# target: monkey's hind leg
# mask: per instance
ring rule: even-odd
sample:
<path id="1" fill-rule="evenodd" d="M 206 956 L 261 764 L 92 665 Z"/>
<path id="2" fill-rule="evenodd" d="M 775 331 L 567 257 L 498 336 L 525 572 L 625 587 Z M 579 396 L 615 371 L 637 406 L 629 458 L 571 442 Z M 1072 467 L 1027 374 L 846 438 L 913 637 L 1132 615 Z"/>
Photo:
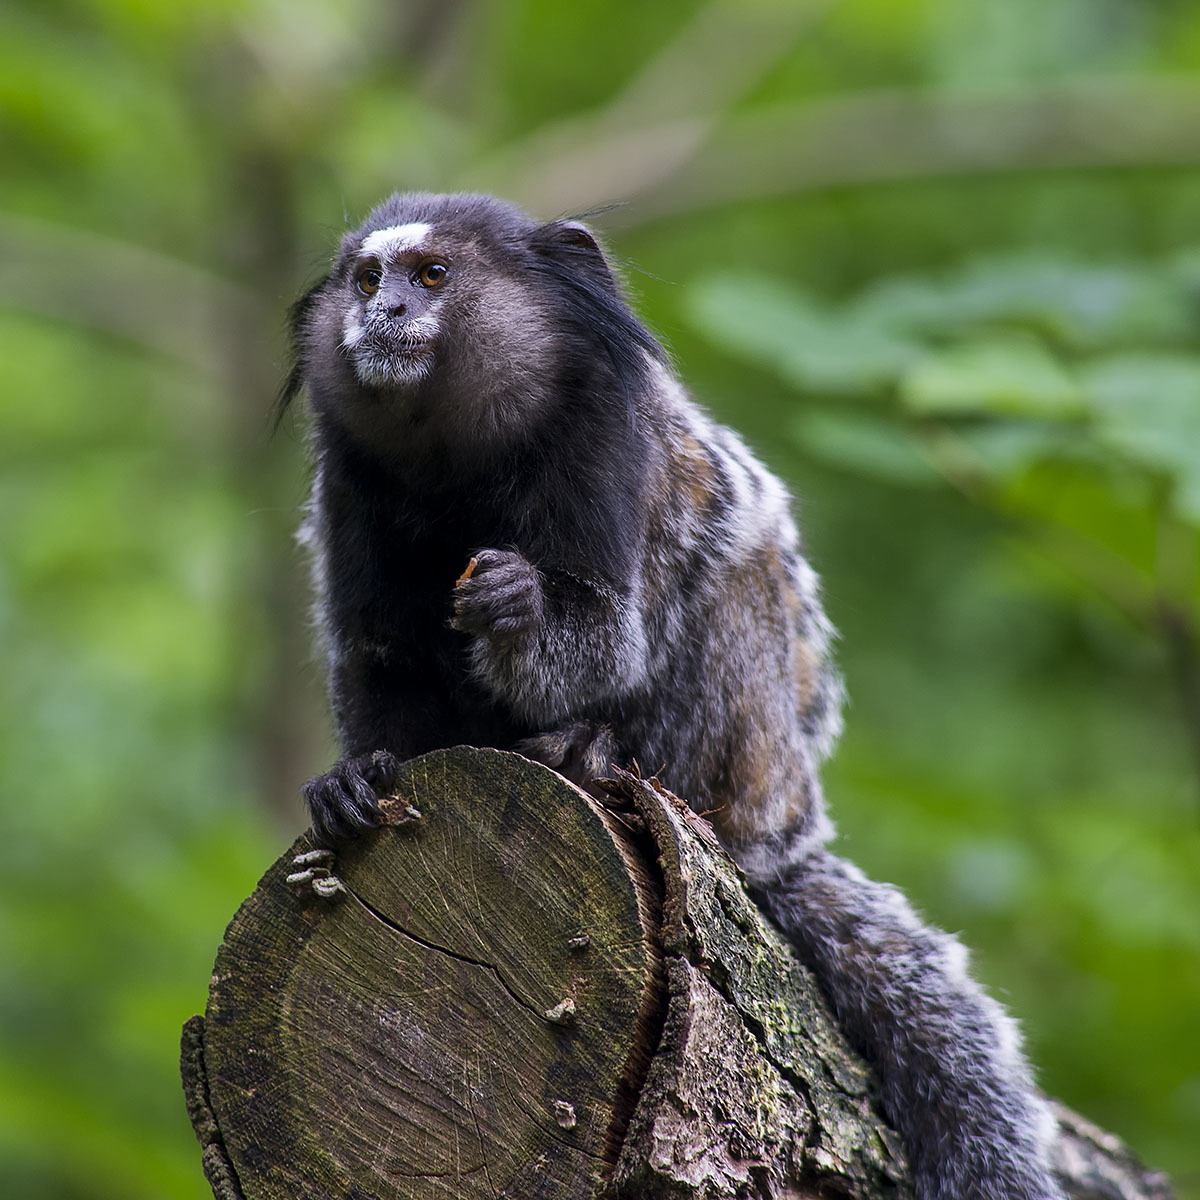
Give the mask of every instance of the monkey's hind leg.
<path id="1" fill-rule="evenodd" d="M 898 889 L 868 880 L 856 867 L 820 849 L 754 885 L 760 903 L 817 978 L 844 1032 L 877 1073 L 885 1115 L 905 1142 L 922 1200 L 1063 1200 L 1048 1164 L 1048 1146 L 1056 1128 L 1049 1109 L 1037 1092 L 1020 1049 L 1016 1024 L 968 975 L 965 948 L 950 935 L 922 924 Z"/>
<path id="2" fill-rule="evenodd" d="M 525 739 L 514 748 L 526 757 L 550 767 L 581 788 L 588 789 L 595 780 L 611 774 L 615 749 L 615 742 L 610 729 L 605 725 L 588 721 L 578 721 L 557 730 Z"/>

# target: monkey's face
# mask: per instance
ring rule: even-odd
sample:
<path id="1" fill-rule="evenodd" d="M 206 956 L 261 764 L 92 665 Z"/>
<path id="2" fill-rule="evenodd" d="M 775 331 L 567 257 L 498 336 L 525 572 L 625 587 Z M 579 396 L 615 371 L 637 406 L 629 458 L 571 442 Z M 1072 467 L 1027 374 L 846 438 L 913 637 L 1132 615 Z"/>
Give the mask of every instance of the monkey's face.
<path id="1" fill-rule="evenodd" d="M 511 208 L 476 198 L 410 196 L 394 198 L 344 241 L 332 273 L 314 292 L 311 308 L 301 322 L 302 363 L 315 407 L 379 455 L 399 460 L 430 446 L 487 453 L 528 429 L 552 397 L 557 331 L 548 316 L 549 305 L 528 269 L 528 235 L 536 223 Z"/>
<path id="2" fill-rule="evenodd" d="M 368 387 L 401 389 L 418 384 L 435 370 L 435 345 L 440 331 L 453 268 L 445 254 L 433 251 L 432 228 L 428 222 L 411 222 L 375 230 L 364 237 L 344 269 L 347 305 L 342 321 L 342 345 L 359 381 Z"/>
<path id="3" fill-rule="evenodd" d="M 486 196 L 409 193 L 393 196 L 373 212 L 364 225 L 344 239 L 331 273 L 294 310 L 293 336 L 299 352 L 288 395 L 307 383 L 315 413 L 379 457 L 401 465 L 433 452 L 478 462 L 522 438 L 532 439 L 555 411 L 580 413 L 580 395 L 597 382 L 588 404 L 623 406 L 658 347 L 627 309 L 601 250 L 585 227 L 564 220 L 543 225 L 511 206 Z"/>

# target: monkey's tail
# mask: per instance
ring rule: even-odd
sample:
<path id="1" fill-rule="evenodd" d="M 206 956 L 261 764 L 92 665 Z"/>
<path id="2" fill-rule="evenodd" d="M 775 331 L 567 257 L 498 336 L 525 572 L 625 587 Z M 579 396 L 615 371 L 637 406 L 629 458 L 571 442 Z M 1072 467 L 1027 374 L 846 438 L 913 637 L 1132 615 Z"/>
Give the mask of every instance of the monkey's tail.
<path id="1" fill-rule="evenodd" d="M 755 886 L 760 904 L 815 975 L 845 1034 L 876 1072 L 884 1114 L 904 1141 L 922 1200 L 1063 1200 L 1047 1161 L 1056 1122 L 1034 1086 L 1013 1019 L 968 976 L 966 949 L 952 936 L 923 924 L 898 889 L 871 881 L 852 865 L 820 848 Z"/>

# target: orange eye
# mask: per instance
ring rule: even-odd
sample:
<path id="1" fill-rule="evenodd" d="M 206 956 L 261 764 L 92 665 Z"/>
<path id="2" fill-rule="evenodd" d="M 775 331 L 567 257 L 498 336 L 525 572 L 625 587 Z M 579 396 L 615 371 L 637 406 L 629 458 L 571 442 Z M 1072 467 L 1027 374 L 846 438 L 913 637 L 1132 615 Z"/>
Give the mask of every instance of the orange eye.
<path id="1" fill-rule="evenodd" d="M 356 277 L 356 287 L 361 294 L 369 296 L 377 292 L 382 280 L 382 273 L 379 267 L 368 265 L 361 268 Z"/>
<path id="2" fill-rule="evenodd" d="M 417 278 L 421 285 L 427 288 L 436 288 L 444 282 L 449 273 L 448 268 L 445 264 L 438 262 L 430 262 L 422 267 L 418 273 Z"/>

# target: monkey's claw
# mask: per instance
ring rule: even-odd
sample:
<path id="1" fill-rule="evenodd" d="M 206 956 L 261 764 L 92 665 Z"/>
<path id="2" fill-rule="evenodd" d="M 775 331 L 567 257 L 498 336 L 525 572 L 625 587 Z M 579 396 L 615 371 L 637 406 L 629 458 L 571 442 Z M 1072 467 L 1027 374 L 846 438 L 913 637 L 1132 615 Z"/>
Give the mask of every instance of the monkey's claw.
<path id="1" fill-rule="evenodd" d="M 541 578 L 536 568 L 518 552 L 482 548 L 473 555 L 474 569 L 460 577 L 454 589 L 454 614 L 450 625 L 461 631 L 504 641 L 511 640 L 534 633 L 542 624 L 543 596 Z"/>
<path id="2" fill-rule="evenodd" d="M 314 778 L 304 785 L 302 793 L 310 811 L 314 833 L 320 841 L 333 845 L 357 836 L 365 830 L 383 823 L 377 800 L 393 791 L 399 761 L 387 751 L 381 750 L 341 761 L 325 774 Z"/>

